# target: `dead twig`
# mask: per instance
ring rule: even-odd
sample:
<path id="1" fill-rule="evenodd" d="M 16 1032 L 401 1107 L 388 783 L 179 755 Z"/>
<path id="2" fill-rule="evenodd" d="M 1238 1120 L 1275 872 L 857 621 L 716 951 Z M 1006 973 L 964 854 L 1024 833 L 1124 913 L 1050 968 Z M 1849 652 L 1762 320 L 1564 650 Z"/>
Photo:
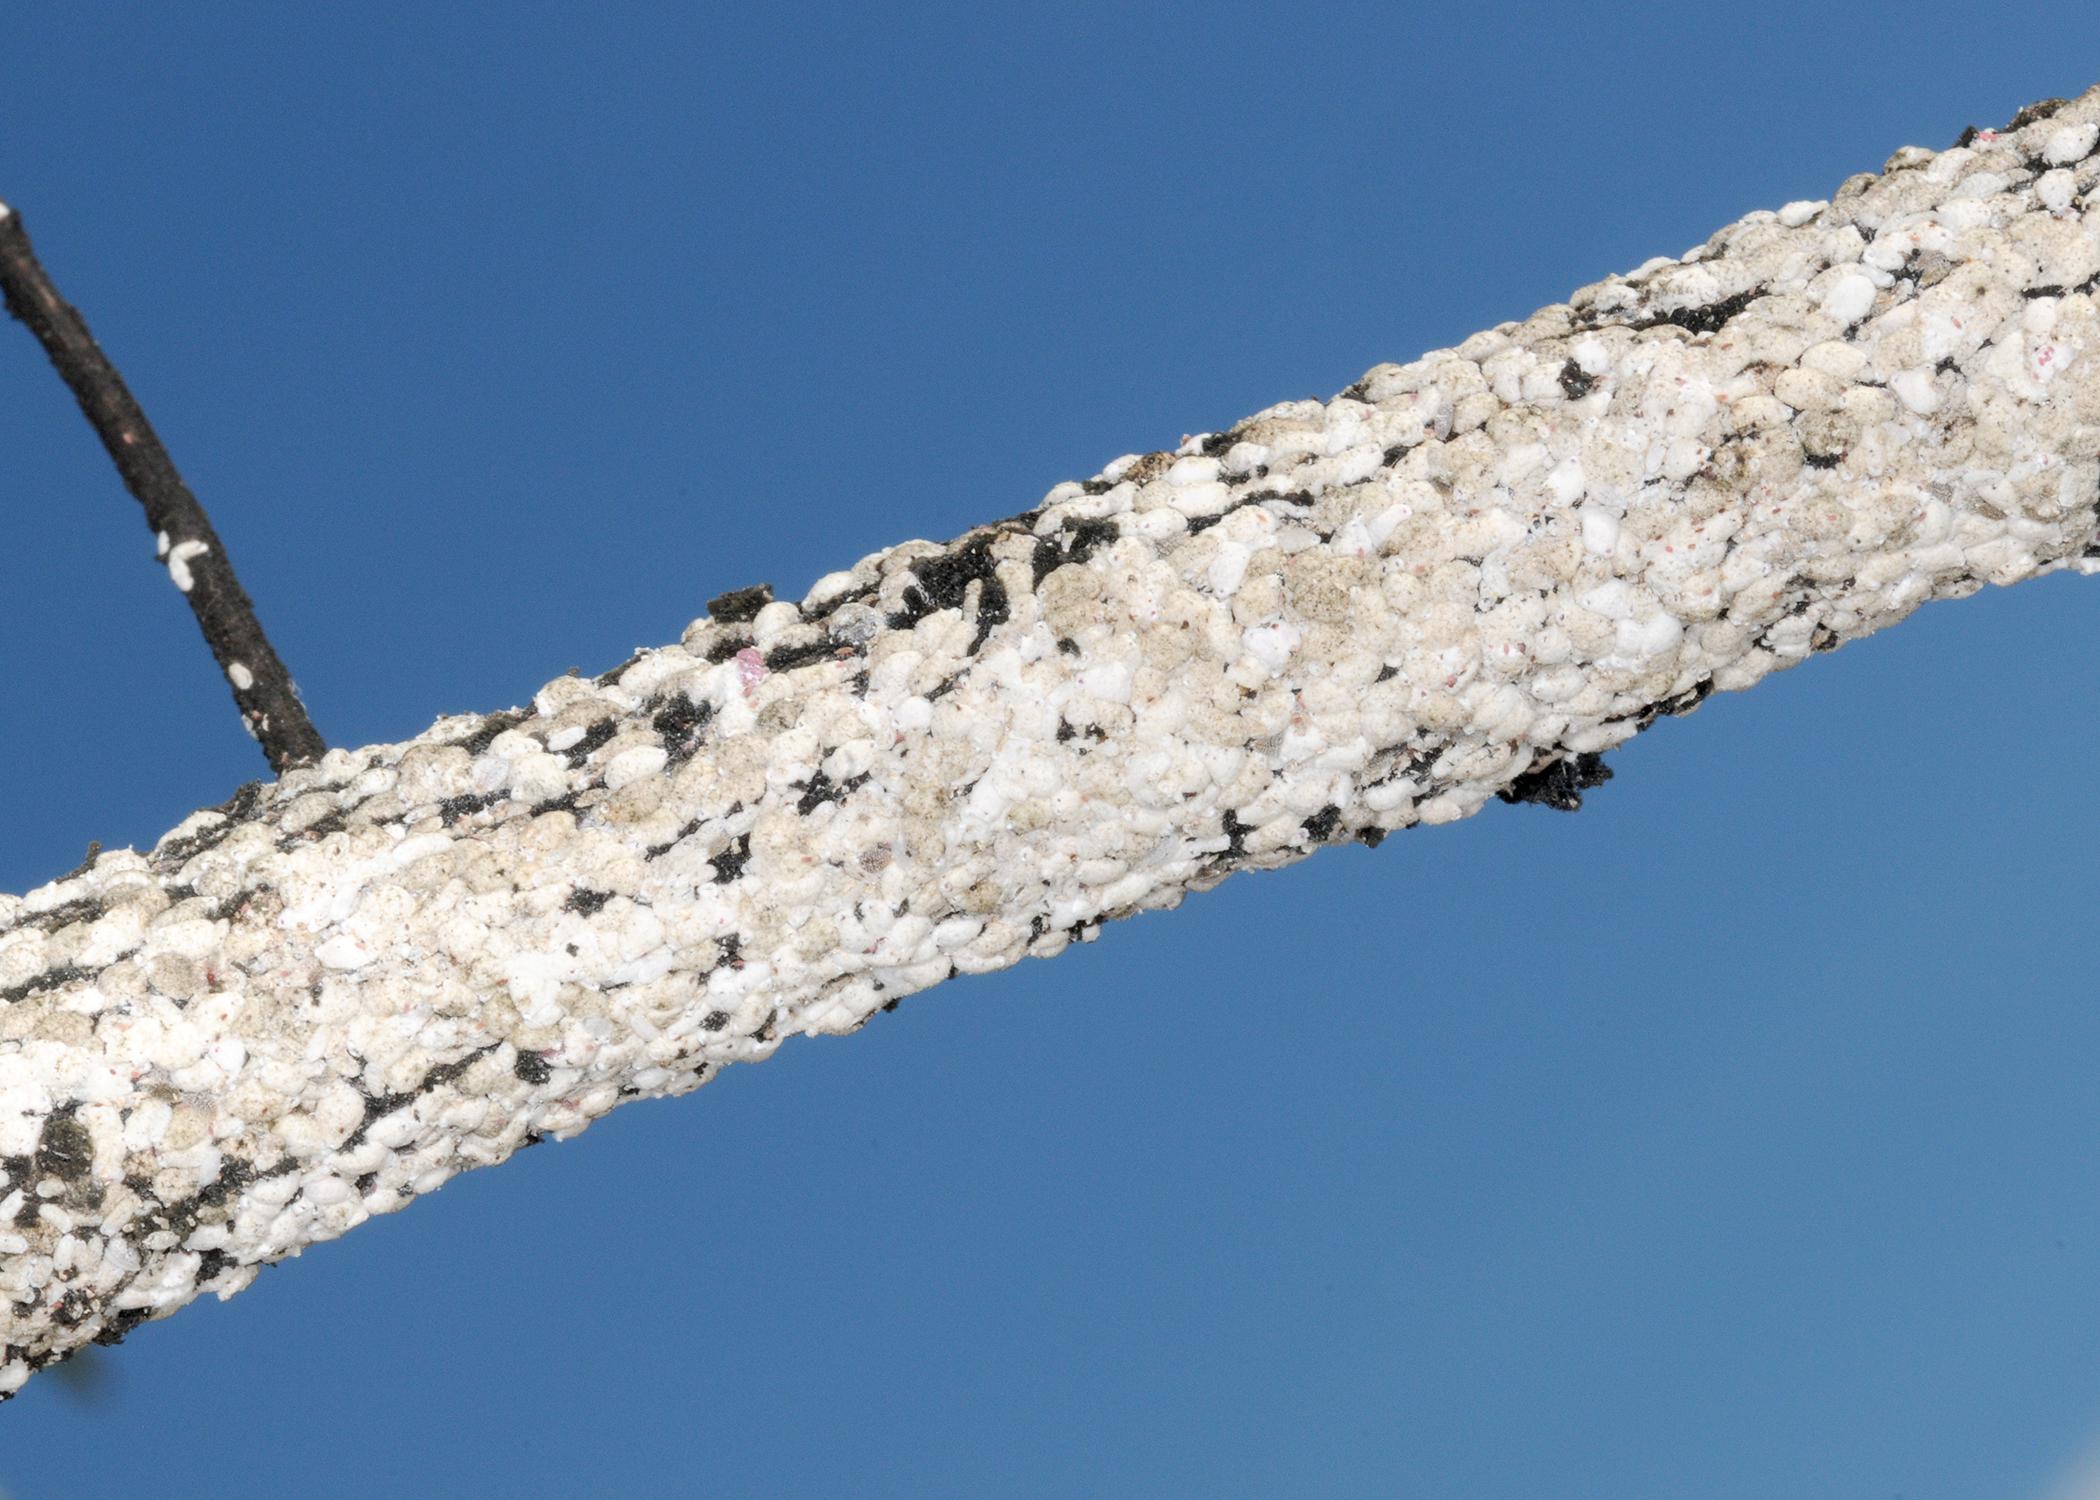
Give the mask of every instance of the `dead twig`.
<path id="1" fill-rule="evenodd" d="M 156 536 L 156 556 L 187 601 L 229 685 L 245 723 L 276 772 L 318 759 L 327 747 L 309 719 L 288 670 L 271 645 L 207 515 L 181 477 L 134 397 L 75 309 L 62 298 L 35 255 L 19 215 L 0 202 L 0 286 L 8 312 L 34 333 L 105 447 Z"/>

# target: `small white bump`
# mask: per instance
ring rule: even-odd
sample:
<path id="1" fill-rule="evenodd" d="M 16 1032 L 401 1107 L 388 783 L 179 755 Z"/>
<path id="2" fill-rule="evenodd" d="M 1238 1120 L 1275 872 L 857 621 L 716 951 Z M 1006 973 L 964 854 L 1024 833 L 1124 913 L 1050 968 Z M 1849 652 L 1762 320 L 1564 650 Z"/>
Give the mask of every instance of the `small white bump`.
<path id="1" fill-rule="evenodd" d="M 2093 151 L 2096 141 L 2100 139 L 2100 125 L 2092 121 L 2063 125 L 2050 133 L 2042 148 L 2043 159 L 2056 167 L 2082 160 Z"/>
<path id="2" fill-rule="evenodd" d="M 165 564 L 171 580 L 180 592 L 187 594 L 194 585 L 194 578 L 189 565 L 190 561 L 209 552 L 209 544 L 198 540 L 189 540 L 174 545 L 165 553 Z"/>
<path id="3" fill-rule="evenodd" d="M 1824 313 L 1838 322 L 1849 326 L 1862 320 L 1873 307 L 1878 292 L 1874 282 L 1865 272 L 1852 270 L 1833 278 L 1823 295 L 1821 307 Z"/>
<path id="4" fill-rule="evenodd" d="M 1618 517 L 1600 505 L 1586 503 L 1578 512 L 1584 548 L 1592 554 L 1609 557 L 1616 549 L 1621 529 Z"/>

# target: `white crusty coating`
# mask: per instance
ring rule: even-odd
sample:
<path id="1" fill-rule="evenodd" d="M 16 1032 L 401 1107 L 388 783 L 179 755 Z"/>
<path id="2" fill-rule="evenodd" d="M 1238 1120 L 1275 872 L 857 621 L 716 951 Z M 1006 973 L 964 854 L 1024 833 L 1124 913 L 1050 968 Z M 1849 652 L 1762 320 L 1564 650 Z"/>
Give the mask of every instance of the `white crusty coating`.
<path id="1" fill-rule="evenodd" d="M 1653 720 L 1896 621 L 1920 605 L 2092 558 L 2100 436 L 2099 90 L 1938 154 L 1911 148 L 1822 201 L 1751 214 L 1679 260 L 1659 260 L 1409 365 L 1380 365 L 1332 401 L 1295 401 L 1053 490 L 1037 509 L 943 545 L 911 541 L 823 579 L 800 604 L 731 595 L 683 637 L 596 679 L 558 678 L 520 712 L 443 719 L 414 741 L 341 752 L 186 820 L 147 854 L 122 850 L 21 898 L 0 896 L 0 1393 L 68 1350 L 217 1291 L 542 1136 L 568 1136 L 628 1097 L 680 1093 L 798 1033 L 848 1033 L 904 994 L 1062 949 L 1100 924 L 1334 843 L 1467 816 L 1500 792 L 1571 804 L 1601 753 Z"/>

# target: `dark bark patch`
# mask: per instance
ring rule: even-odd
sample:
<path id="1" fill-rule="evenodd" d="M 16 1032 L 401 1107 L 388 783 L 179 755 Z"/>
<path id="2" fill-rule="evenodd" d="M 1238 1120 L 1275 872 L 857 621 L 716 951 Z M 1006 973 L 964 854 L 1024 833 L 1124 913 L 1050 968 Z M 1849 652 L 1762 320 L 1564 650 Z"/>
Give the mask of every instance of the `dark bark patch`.
<path id="1" fill-rule="evenodd" d="M 1713 678 L 1709 675 L 1701 678 L 1694 686 L 1682 693 L 1661 702 L 1658 706 L 1659 713 L 1674 716 L 1689 714 L 1714 692 Z"/>
<path id="2" fill-rule="evenodd" d="M 1586 752 L 1534 766 L 1497 793 L 1500 800 L 1512 804 L 1534 802 L 1562 811 L 1577 811 L 1583 804 L 1582 792 L 1611 780 L 1613 773 L 1599 753 Z"/>
<path id="3" fill-rule="evenodd" d="M 908 629 L 929 615 L 951 609 L 959 612 L 967 608 L 971 584 L 976 583 L 976 632 L 966 651 L 975 654 L 995 627 L 1011 617 L 1008 593 L 997 575 L 997 562 L 991 550 L 996 533 L 985 530 L 950 552 L 910 564 L 915 582 L 902 592 L 902 608 L 888 616 L 888 623 L 892 629 Z"/>
<path id="4" fill-rule="evenodd" d="M 155 858 L 164 868 L 178 866 L 216 846 L 235 831 L 249 817 L 263 796 L 263 783 L 256 781 L 242 785 L 230 800 L 213 810 L 222 815 L 222 821 L 191 834 L 169 840 L 156 849 Z"/>
<path id="5" fill-rule="evenodd" d="M 373 1124 L 436 1089 L 453 1083 L 485 1055 L 495 1050 L 501 1044 L 492 1042 L 472 1050 L 457 1060 L 430 1067 L 413 1090 L 365 1096 L 362 1120 L 338 1150 L 348 1150 L 360 1144 Z"/>
<path id="6" fill-rule="evenodd" d="M 153 1309 L 144 1307 L 120 1309 L 106 1314 L 103 1328 L 93 1336 L 92 1343 L 104 1346 L 113 1346 L 122 1342 L 129 1332 L 151 1317 Z"/>
<path id="7" fill-rule="evenodd" d="M 714 855 L 711 861 L 715 869 L 714 884 L 728 884 L 741 877 L 750 856 L 750 836 L 748 831 L 738 836 L 728 847 Z"/>
<path id="8" fill-rule="evenodd" d="M 726 592 L 708 601 L 707 610 L 710 619 L 720 623 L 733 624 L 749 623 L 764 607 L 774 602 L 771 583 L 761 583 Z"/>
<path id="9" fill-rule="evenodd" d="M 713 705 L 703 702 L 696 703 L 683 690 L 673 692 L 661 700 L 651 719 L 652 728 L 661 736 L 670 763 L 681 763 L 691 758 L 697 749 L 704 730 L 714 715 Z"/>
<path id="10" fill-rule="evenodd" d="M 297 843 L 313 843 L 345 828 L 348 824 L 349 810 L 339 809 L 325 814 L 291 835 L 278 841 L 280 848 L 288 848 Z"/>
<path id="11" fill-rule="evenodd" d="M 1702 306 L 1675 309 L 1651 315 L 1630 325 L 1638 331 L 1665 325 L 1675 326 L 1695 335 L 1707 335 L 1715 332 L 1750 306 L 1764 291 L 1764 287 L 1757 287 Z"/>
<path id="12" fill-rule="evenodd" d="M 844 798 L 870 780 L 867 772 L 836 782 L 819 767 L 807 783 L 795 783 L 804 789 L 796 805 L 797 813 L 806 817 L 825 802 L 842 802 Z"/>
<path id="13" fill-rule="evenodd" d="M 1339 822 L 1340 808 L 1331 802 L 1304 820 L 1302 827 L 1308 839 L 1317 844 L 1324 844 L 1331 838 Z"/>
<path id="14" fill-rule="evenodd" d="M 65 902 L 41 912 L 25 915 L 17 925 L 34 928 L 49 933 L 77 922 L 93 922 L 106 913 L 108 904 L 98 898 L 84 897 Z"/>
<path id="15" fill-rule="evenodd" d="M 437 805 L 443 826 L 451 827 L 462 819 L 504 800 L 505 794 L 498 792 L 461 794 L 445 799 Z"/>
<path id="16" fill-rule="evenodd" d="M 2052 117 L 2069 103 L 2067 98 L 2053 97 L 2032 103 L 2021 108 L 2005 128 L 2006 132 L 2018 131 L 2030 124 Z"/>
<path id="17" fill-rule="evenodd" d="M 487 715 L 481 725 L 463 739 L 453 742 L 456 747 L 464 749 L 471 755 L 479 756 L 486 751 L 496 738 L 530 717 L 528 713 L 516 710 L 507 710 Z M 613 673 L 625 670 L 631 661 Z"/>
<path id="18" fill-rule="evenodd" d="M 86 1178 L 92 1165 L 93 1147 L 89 1133 L 77 1118 L 79 1104 L 75 1101 L 59 1106 L 47 1116 L 40 1131 L 33 1158 L 33 1170 L 37 1177 L 56 1177 L 68 1183 L 76 1183 Z"/>
<path id="19" fill-rule="evenodd" d="M 579 740 L 564 752 L 571 769 L 580 768 L 591 754 L 611 740 L 617 731 L 617 724 L 613 718 L 600 720 L 587 728 Z"/>
<path id="20" fill-rule="evenodd" d="M 95 977 L 94 972 L 73 964 L 65 964 L 44 971 L 0 992 L 0 1004 L 15 1003 L 36 994 L 78 981 L 90 980 Z"/>
<path id="21" fill-rule="evenodd" d="M 671 840 L 661 844 L 648 847 L 645 851 L 645 860 L 653 860 L 660 857 L 678 844 L 698 831 L 701 826 L 701 819 L 695 818 L 688 821 Z"/>
<path id="22" fill-rule="evenodd" d="M 1038 586 L 1048 574 L 1059 567 L 1084 562 L 1098 549 L 1119 539 L 1121 533 L 1115 522 L 1107 518 L 1079 521 L 1062 533 L 1036 539 L 1032 561 L 1033 581 Z"/>
<path id="23" fill-rule="evenodd" d="M 616 665 L 598 674 L 593 680 L 597 686 L 603 687 L 612 685 L 631 668 L 641 662 L 648 653 L 642 650 L 638 650 Z"/>
<path id="24" fill-rule="evenodd" d="M 790 671 L 816 662 L 836 659 L 837 645 L 827 636 L 820 634 L 815 639 L 805 642 L 779 645 L 765 655 L 764 662 L 769 671 L 776 672 Z"/>

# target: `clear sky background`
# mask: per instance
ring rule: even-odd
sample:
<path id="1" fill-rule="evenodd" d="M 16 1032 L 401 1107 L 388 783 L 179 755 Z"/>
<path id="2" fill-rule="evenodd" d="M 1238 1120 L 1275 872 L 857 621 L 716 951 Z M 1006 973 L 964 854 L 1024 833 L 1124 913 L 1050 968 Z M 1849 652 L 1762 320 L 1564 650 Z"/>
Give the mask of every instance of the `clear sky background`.
<path id="1" fill-rule="evenodd" d="M 451 1495 L 2055 1497 L 2100 1449 L 2100 1014 L 2094 1006 L 2098 580 L 2058 577 L 1950 605 L 1641 736 L 1578 816 L 1517 807 L 1249 877 L 1057 959 L 930 991 L 850 1040 L 801 1040 L 684 1100 L 639 1104 L 273 1270 L 231 1303 L 194 1306 L 0 1409 L 0 1489 L 7 1497 Z M 1016 512 L 1058 481 L 1458 339 L 1719 227 L 2100 78 L 2100 6 L 2033 5 L 558 5 L 514 3 L 32 7 L 0 56 L 0 190 L 122 367 L 216 522 L 332 743 L 396 739 L 673 638 L 710 595 L 765 578 L 787 595 L 875 548 Z M 137 513 L 26 332 L 0 324 L 0 889 L 25 890 L 76 865 L 88 840 L 139 845 L 263 771 Z"/>

